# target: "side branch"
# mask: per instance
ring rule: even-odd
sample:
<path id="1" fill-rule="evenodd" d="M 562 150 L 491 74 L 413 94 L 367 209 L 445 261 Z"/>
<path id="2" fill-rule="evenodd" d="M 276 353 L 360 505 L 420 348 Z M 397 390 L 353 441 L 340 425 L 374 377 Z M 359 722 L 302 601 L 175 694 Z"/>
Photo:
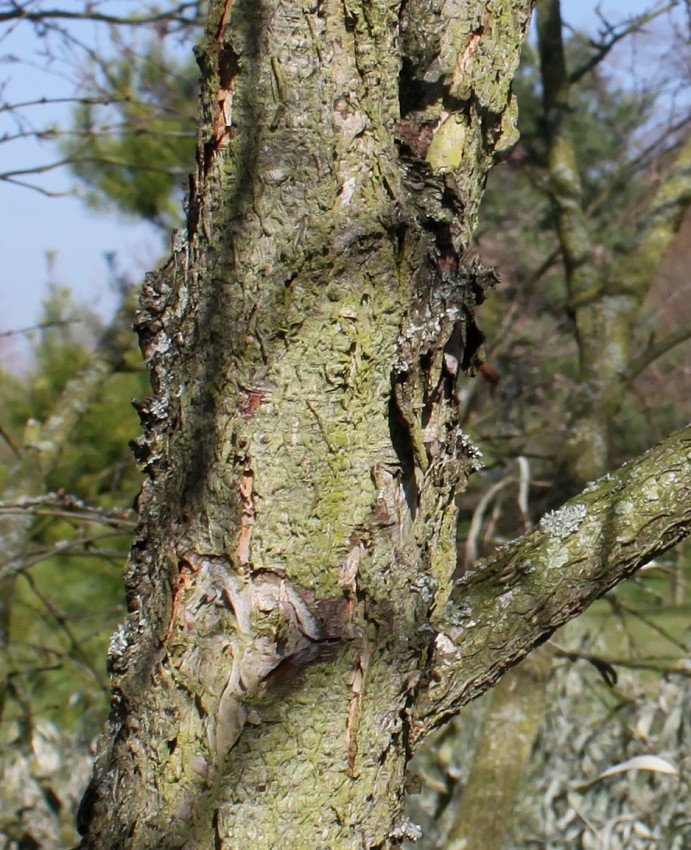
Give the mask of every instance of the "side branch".
<path id="1" fill-rule="evenodd" d="M 641 304 L 649 290 L 651 280 L 673 238 L 678 231 L 685 213 L 691 203 L 691 134 L 684 141 L 668 174 L 658 189 L 646 214 L 639 225 L 635 238 L 635 247 L 622 259 L 617 271 L 607 283 L 606 288 L 612 294 L 624 293 L 636 297 Z"/>
<path id="2" fill-rule="evenodd" d="M 412 740 L 418 744 L 426 734 L 492 686 L 506 670 L 547 639 L 556 629 L 585 610 L 590 604 L 635 571 L 691 533 L 691 425 L 674 434 L 636 460 L 593 483 L 558 510 L 543 517 L 538 526 L 514 542 L 497 550 L 494 557 L 459 581 L 436 626 L 437 631 L 427 681 L 413 708 Z"/>
<path id="3" fill-rule="evenodd" d="M 629 384 L 654 362 L 676 346 L 691 338 L 691 322 L 686 322 L 660 340 L 652 343 L 637 357 L 631 361 L 625 375 L 625 382 Z"/>
<path id="4" fill-rule="evenodd" d="M 60 9 L 30 10 L 28 3 L 23 4 L 13 3 L 12 8 L 7 11 L 0 12 L 0 22 L 11 20 L 22 20 L 41 23 L 47 20 L 59 19 L 76 20 L 85 20 L 116 25 L 146 25 L 161 22 L 168 23 L 172 21 L 186 25 L 198 23 L 194 18 L 185 17 L 188 12 L 197 12 L 200 4 L 197 0 L 190 2 L 183 2 L 171 8 L 146 14 L 127 16 L 120 16 L 101 13 L 94 10 L 77 11 L 66 9 Z"/>
<path id="5" fill-rule="evenodd" d="M 674 8 L 677 4 L 677 0 L 671 0 L 671 2 L 652 8 L 637 16 L 632 17 L 616 25 L 605 20 L 598 8 L 596 12 L 600 17 L 603 24 L 603 29 L 600 34 L 600 41 L 591 41 L 591 46 L 594 51 L 590 58 L 569 74 L 569 80 L 571 84 L 575 83 L 602 62 L 616 44 L 631 34 L 640 30 L 649 22 Z"/>

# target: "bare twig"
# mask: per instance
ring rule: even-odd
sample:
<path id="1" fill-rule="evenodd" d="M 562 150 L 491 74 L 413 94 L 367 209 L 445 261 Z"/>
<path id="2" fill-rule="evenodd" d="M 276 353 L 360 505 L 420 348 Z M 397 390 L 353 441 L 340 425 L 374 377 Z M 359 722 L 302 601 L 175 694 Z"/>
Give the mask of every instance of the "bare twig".
<path id="1" fill-rule="evenodd" d="M 691 322 L 687 322 L 676 329 L 667 335 L 662 339 L 649 345 L 641 354 L 630 362 L 625 378 L 626 382 L 630 383 L 656 360 L 681 343 L 685 342 L 691 338 Z"/>
<path id="2" fill-rule="evenodd" d="M 147 15 L 122 16 L 110 15 L 98 12 L 92 9 L 81 12 L 75 12 L 62 9 L 50 9 L 35 11 L 29 11 L 28 4 L 24 5 L 14 4 L 12 9 L 0 13 L 0 22 L 12 20 L 22 20 L 32 22 L 44 22 L 57 19 L 76 20 L 83 20 L 118 25 L 135 26 L 170 21 L 187 25 L 196 24 L 196 18 L 185 17 L 185 13 L 199 8 L 200 4 L 197 0 L 191 2 L 181 3 L 169 9 Z"/>
<path id="3" fill-rule="evenodd" d="M 84 163 L 115 166 L 137 171 L 144 171 L 179 176 L 184 173 L 184 169 L 165 169 L 150 165 L 145 165 L 123 160 L 110 159 L 103 157 L 81 157 L 77 159 L 69 157 L 52 163 L 0 173 L 0 179 L 6 180 L 20 176 L 43 173 L 68 165 L 78 163 Z"/>
<path id="4" fill-rule="evenodd" d="M 100 540 L 118 535 L 121 532 L 109 532 L 94 535 L 87 537 L 64 540 L 51 546 L 44 547 L 21 554 L 13 558 L 0 562 L 0 569 L 4 570 L 11 569 L 14 573 L 26 572 L 28 568 L 49 558 L 65 554 L 75 554 L 80 549 Z M 119 553 L 120 558 L 124 557 L 123 553 Z"/>
<path id="5" fill-rule="evenodd" d="M 14 443 L 12 439 L 9 434 L 1 424 L 0 427 L 0 435 L 4 440 L 15 456 L 18 460 L 21 456 L 20 451 Z"/>
<path id="6" fill-rule="evenodd" d="M 79 323 L 81 323 L 82 319 L 66 319 L 62 320 L 53 320 L 37 324 L 23 328 L 0 332 L 0 338 L 10 337 L 16 335 L 28 333 L 53 327 L 62 326 Z"/>
<path id="7" fill-rule="evenodd" d="M 68 640 L 73 660 L 78 661 L 85 669 L 89 671 L 102 689 L 107 692 L 108 682 L 101 672 L 95 668 L 88 654 L 84 649 L 69 623 L 67 614 L 57 607 L 39 588 L 30 573 L 23 573 L 22 575 L 29 585 L 32 591 L 53 618 Z"/>
<path id="8" fill-rule="evenodd" d="M 661 625 L 652 620 L 639 610 L 628 605 L 616 597 L 612 597 L 608 599 L 614 610 L 622 611 L 637 619 L 653 631 L 678 648 L 683 652 L 687 652 L 687 647 L 684 641 L 680 640 Z"/>
<path id="9" fill-rule="evenodd" d="M 495 497 L 500 491 L 511 483 L 510 477 L 505 477 L 494 484 L 486 491 L 474 510 L 469 530 L 466 538 L 464 556 L 463 567 L 464 571 L 469 569 L 478 556 L 478 540 L 487 508 Z"/>
<path id="10" fill-rule="evenodd" d="M 613 47 L 623 39 L 643 26 L 678 5 L 678 0 L 671 0 L 638 16 L 632 17 L 617 25 L 610 24 L 601 14 L 600 16 L 604 26 L 600 42 L 590 42 L 595 51 L 590 58 L 569 74 L 569 83 L 574 84 L 590 71 L 594 69 L 609 53 Z"/>
<path id="11" fill-rule="evenodd" d="M 136 525 L 136 521 L 127 518 L 132 514 L 131 509 L 123 508 L 115 508 L 111 509 L 86 504 L 79 497 L 69 494 L 52 492 L 34 497 L 28 497 L 12 500 L 0 501 L 0 514 L 12 514 L 29 513 L 35 515 L 55 516 L 87 522 L 93 522 L 117 529 L 132 530 Z"/>

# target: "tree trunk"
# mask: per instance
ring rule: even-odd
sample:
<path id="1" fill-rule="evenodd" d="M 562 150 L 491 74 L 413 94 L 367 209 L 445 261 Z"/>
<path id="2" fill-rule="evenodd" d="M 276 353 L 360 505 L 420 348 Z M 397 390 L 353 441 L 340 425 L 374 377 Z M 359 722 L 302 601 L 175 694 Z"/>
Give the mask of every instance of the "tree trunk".
<path id="1" fill-rule="evenodd" d="M 604 587 L 594 567 L 546 619 L 517 611 L 513 635 L 508 588 L 527 580 L 530 600 L 541 608 L 542 583 L 524 565 L 491 567 L 468 590 L 480 629 L 463 619 L 465 600 L 448 604 L 453 592 L 455 498 L 480 455 L 457 425 L 457 383 L 482 360 L 482 338 L 473 313 L 494 277 L 465 259 L 487 170 L 497 154 L 516 139 L 511 84 L 531 2 L 332 2 L 212 2 L 208 31 L 198 54 L 203 76 L 198 168 L 190 191 L 187 234 L 180 234 L 168 265 L 146 281 L 137 330 L 152 374 L 153 395 L 138 405 L 146 431 L 135 450 L 148 474 L 140 498 L 141 523 L 127 572 L 129 616 L 111 643 L 112 710 L 80 816 L 85 848 L 385 848 L 415 834 L 400 816 L 405 766 L 415 744 L 463 702 L 480 692 Z M 650 556 L 689 529 L 685 510 L 661 500 L 673 516 Z M 466 669 L 465 639 L 471 655 L 499 609 L 504 629 Z M 555 522 L 544 558 L 582 524 L 584 506 L 565 525 Z M 614 582 L 633 568 L 634 559 L 609 566 Z M 607 509 L 620 491 L 611 488 L 597 494 Z"/>
<path id="2" fill-rule="evenodd" d="M 567 436 L 563 449 L 563 468 L 567 490 L 603 475 L 610 466 L 610 431 L 631 379 L 632 345 L 637 320 L 658 268 L 691 202 L 691 136 L 681 145 L 674 163 L 632 232 L 627 252 L 621 252 L 602 269 L 597 258 L 596 237 L 582 202 L 582 187 L 575 148 L 569 130 L 569 96 L 572 83 L 566 65 L 559 0 L 537 0 L 537 17 L 551 193 L 559 242 L 564 262 L 569 306 L 574 321 L 579 355 L 579 374 Z"/>
<path id="3" fill-rule="evenodd" d="M 444 850 L 503 850 L 514 819 L 514 810 L 520 797 L 532 750 L 540 729 L 547 704 L 547 689 L 553 653 L 548 647 L 541 647 L 503 677 L 492 693 L 484 715 L 467 782 L 459 791 L 460 801 L 451 826 L 445 837 Z"/>

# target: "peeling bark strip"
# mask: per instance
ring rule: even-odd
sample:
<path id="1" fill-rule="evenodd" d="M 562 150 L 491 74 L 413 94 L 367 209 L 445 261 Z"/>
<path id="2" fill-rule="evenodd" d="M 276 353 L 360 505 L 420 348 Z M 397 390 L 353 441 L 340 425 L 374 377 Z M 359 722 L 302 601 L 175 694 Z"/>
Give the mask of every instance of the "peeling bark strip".
<path id="1" fill-rule="evenodd" d="M 312 0 L 212 1 L 206 38 L 198 51 L 202 85 L 197 171 L 191 182 L 186 233 L 177 235 L 169 264 L 146 280 L 136 329 L 151 372 L 152 395 L 138 404 L 144 431 L 134 450 L 147 475 L 140 497 L 141 522 L 126 574 L 129 615 L 111 643 L 112 710 L 82 810 L 83 850 L 146 850 L 150 848 L 386 848 L 416 832 L 400 816 L 407 760 L 424 731 L 496 679 L 501 671 L 610 581 L 594 566 L 581 576 L 561 555 L 580 528 L 556 534 L 538 561 L 508 560 L 453 589 L 455 497 L 478 462 L 478 452 L 457 426 L 457 381 L 482 364 L 482 336 L 474 315 L 494 277 L 465 259 L 487 170 L 515 136 L 515 105 L 509 90 L 529 16 L 530 0 Z M 597 498 L 609 506 L 606 489 L 582 498 L 589 511 L 569 516 L 580 525 L 598 521 Z M 483 635 L 490 654 L 465 655 L 464 635 Z M 633 557 L 619 573 L 614 548 L 606 568 L 623 576 L 640 561 Z M 679 533 L 667 531 L 643 552 L 658 551 Z M 566 595 L 557 613 L 549 599 L 553 588 Z"/>

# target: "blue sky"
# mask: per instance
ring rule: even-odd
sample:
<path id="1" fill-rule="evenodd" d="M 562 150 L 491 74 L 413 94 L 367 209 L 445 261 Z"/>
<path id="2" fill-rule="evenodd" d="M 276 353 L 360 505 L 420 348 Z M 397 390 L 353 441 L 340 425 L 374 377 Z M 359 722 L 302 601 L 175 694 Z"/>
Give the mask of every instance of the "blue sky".
<path id="1" fill-rule="evenodd" d="M 115 215 L 87 209 L 74 195 L 48 198 L 36 191 L 0 182 L 0 206 L 4 225 L 0 231 L 0 332 L 32 325 L 37 321 L 48 278 L 46 252 L 54 252 L 52 279 L 71 288 L 76 295 L 106 318 L 112 310 L 116 299 L 109 287 L 104 254 L 115 251 L 119 266 L 135 279 L 156 265 L 166 248 L 159 234 L 150 226 Z M 72 92 L 71 81 L 43 68 L 44 61 L 37 53 L 41 45 L 25 23 L 0 33 L 0 81 L 6 83 L 0 95 L 5 102 L 69 96 Z M 24 140 L 0 145 L 2 171 L 52 162 L 55 158 L 55 149 L 49 144 Z M 593 29 L 598 25 L 593 13 L 595 3 L 584 0 L 562 0 L 563 17 L 575 27 Z M 21 335 L 0 339 L 0 355 L 6 368 L 20 368 L 26 362 L 25 347 Z M 600 6 L 613 21 L 648 8 L 653 0 L 609 0 Z M 68 123 L 69 108 L 40 105 L 28 112 L 37 128 L 52 120 L 64 126 Z M 68 193 L 74 182 L 65 169 L 29 178 L 49 191 Z M 0 134 L 15 131 L 6 116 L 0 113 Z M 53 6 L 69 9 L 82 6 L 75 0 L 63 0 Z M 130 0 L 111 0 L 110 6 L 120 11 L 131 4 Z M 6 60 L 9 54 L 33 61 L 33 66 Z M 626 62 L 635 62 L 635 57 L 621 55 L 621 72 L 626 74 Z M 94 31 L 82 30 L 81 37 L 94 39 Z"/>

